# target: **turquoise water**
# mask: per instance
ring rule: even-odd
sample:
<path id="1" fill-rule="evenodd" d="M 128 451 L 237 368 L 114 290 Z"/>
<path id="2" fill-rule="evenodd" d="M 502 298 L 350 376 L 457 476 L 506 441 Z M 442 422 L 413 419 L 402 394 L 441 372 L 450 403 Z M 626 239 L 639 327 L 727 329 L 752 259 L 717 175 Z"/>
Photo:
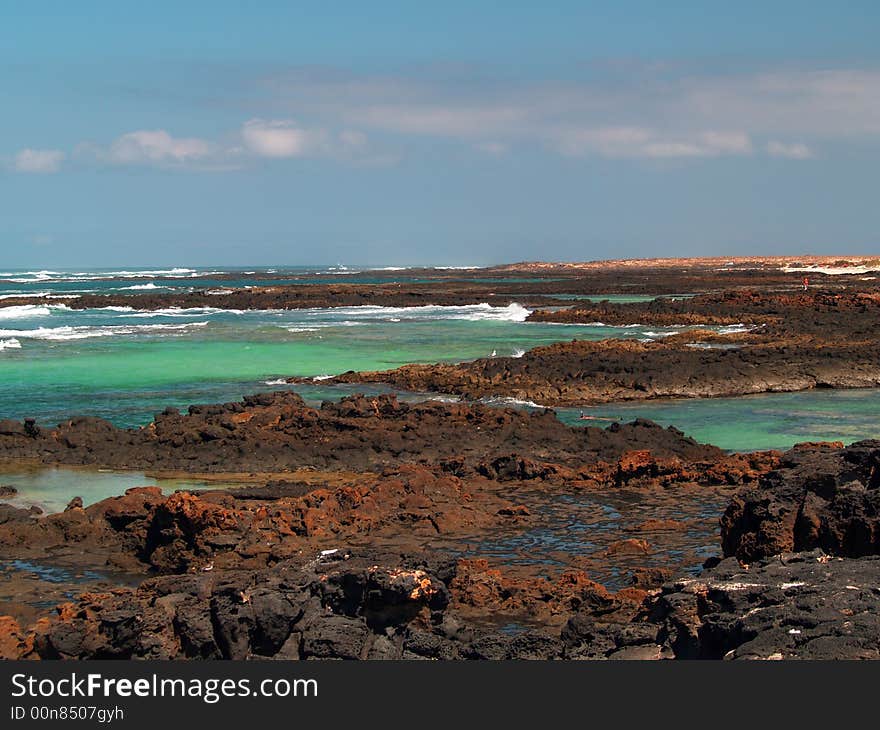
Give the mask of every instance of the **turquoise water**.
<path id="1" fill-rule="evenodd" d="M 280 379 L 293 375 L 316 378 L 314 384 L 295 388 L 313 402 L 354 392 L 382 392 L 381 386 L 322 387 L 320 377 L 352 370 L 382 370 L 410 363 L 454 362 L 483 357 L 519 355 L 536 346 L 572 339 L 655 338 L 682 328 L 616 327 L 525 322 L 529 311 L 520 305 L 404 308 L 354 307 L 284 311 L 241 311 L 224 308 L 219 294 L 216 306 L 185 310 L 140 311 L 123 307 L 75 311 L 58 304 L 0 308 L 0 417 L 34 417 L 42 422 L 55 423 L 74 415 L 97 415 L 123 426 L 141 426 L 167 406 L 236 400 L 246 393 L 285 386 Z M 590 414 L 630 420 L 640 416 L 678 427 L 696 438 L 730 449 L 784 448 L 803 440 L 853 440 L 880 436 L 880 391 L 819 391 L 728 399 L 649 402 L 586 409 Z M 245 286 L 252 270 L 157 269 L 150 271 L 105 272 L 0 272 L 0 299 L 23 292 L 59 295 L 72 290 L 140 292 L 146 287 Z M 378 272 L 359 272 L 341 266 L 264 269 L 260 273 L 280 281 L 340 281 L 339 274 L 373 280 L 413 280 L 407 270 L 391 268 Z M 651 300 L 653 294 L 590 296 L 618 302 Z M 577 424 L 580 409 L 559 410 L 560 418 Z M 217 279 L 220 274 L 232 274 L 231 280 Z M 454 270 L 442 272 L 454 279 Z M 530 279 L 494 279 L 523 282 Z"/>
<path id="2" fill-rule="evenodd" d="M 230 401 L 260 390 L 291 387 L 313 405 L 353 394 L 392 391 L 381 385 L 330 386 L 322 377 L 351 370 L 382 370 L 410 363 L 454 362 L 492 356 L 517 356 L 534 347 L 572 339 L 654 339 L 683 328 L 618 327 L 525 322 L 529 311 L 520 305 L 404 308 L 358 307 L 288 311 L 240 311 L 224 308 L 221 293 L 214 307 L 146 312 L 124 307 L 75 311 L 61 305 L 2 308 L 3 299 L 21 296 L 182 291 L 197 287 L 221 290 L 252 285 L 321 283 L 357 280 L 363 283 L 422 280 L 402 269 L 359 273 L 343 267 L 303 267 L 262 270 L 265 279 L 251 280 L 247 271 L 175 269 L 121 272 L 0 272 L 0 418 L 32 417 L 53 424 L 75 415 L 96 415 L 125 427 L 145 425 L 164 407 Z M 664 537 L 665 552 L 603 559 L 603 550 L 624 531 L 646 517 L 678 519 L 677 500 L 616 492 L 594 498 L 533 495 L 542 522 L 526 533 L 488 538 L 472 546 L 477 554 L 534 565 L 563 566 L 573 554 L 591 561 L 591 575 L 614 588 L 628 584 L 630 568 L 656 564 L 696 571 L 706 558 L 717 553 L 717 517 L 725 500 L 717 494 L 682 494 L 689 521 L 696 503 L 700 515 L 679 538 Z M 880 389 L 849 391 L 812 391 L 733 398 L 653 401 L 556 410 L 561 421 L 580 427 L 645 417 L 727 450 L 784 449 L 802 441 L 880 439 Z M 225 482 L 156 478 L 140 472 L 58 468 L 0 470 L 0 484 L 16 487 L 17 495 L 0 500 L 56 513 L 77 495 L 88 505 L 136 486 L 158 485 L 166 492 L 227 486 Z M 560 299 L 623 302 L 651 301 L 654 294 L 598 295 L 561 294 Z M 441 394 L 397 393 L 401 399 L 450 398 Z M 309 384 L 287 385 L 281 378 L 294 375 L 314 378 Z M 491 405 L 531 408 L 527 403 L 495 398 Z M 542 279 L 484 279 L 498 284 L 538 282 Z M 579 420 L 582 412 L 608 421 Z M 455 281 L 454 270 L 444 274 Z"/>
<path id="3" fill-rule="evenodd" d="M 644 339 L 680 329 L 636 326 L 620 327 L 524 322 L 529 312 L 519 304 L 494 308 L 486 304 L 458 307 L 350 307 L 281 311 L 244 311 L 223 309 L 218 295 L 218 307 L 182 310 L 138 311 L 126 308 L 71 310 L 62 305 L 30 305 L 0 309 L 0 417 L 34 417 L 41 421 L 56 422 L 74 414 L 98 415 L 125 426 L 144 424 L 164 406 L 237 399 L 289 375 L 317 377 L 353 370 L 382 370 L 413 362 L 454 362 L 482 357 L 519 355 L 531 348 L 573 338 L 598 340 L 611 337 Z"/>
<path id="4" fill-rule="evenodd" d="M 855 390 L 815 390 L 792 393 L 767 394 L 730 398 L 706 399 L 688 399 L 612 405 L 580 409 L 560 409 L 556 412 L 565 423 L 576 424 L 591 423 L 578 420 L 580 413 L 629 421 L 637 417 L 649 418 L 665 426 L 672 425 L 700 441 L 710 443 L 728 450 L 745 451 L 764 449 L 785 449 L 804 441 L 842 441 L 846 443 L 871 438 L 880 438 L 880 389 L 859 389 Z"/>

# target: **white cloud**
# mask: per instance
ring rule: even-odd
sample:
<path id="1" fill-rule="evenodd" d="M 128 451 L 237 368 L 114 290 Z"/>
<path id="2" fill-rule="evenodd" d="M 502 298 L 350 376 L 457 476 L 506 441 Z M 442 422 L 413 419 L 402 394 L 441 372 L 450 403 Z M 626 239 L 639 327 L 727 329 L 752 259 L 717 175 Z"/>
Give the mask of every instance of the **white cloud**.
<path id="1" fill-rule="evenodd" d="M 280 159 L 321 156 L 369 162 L 375 158 L 370 156 L 367 136 L 359 130 L 345 129 L 337 133 L 320 127 L 306 128 L 297 125 L 291 120 L 264 120 L 255 118 L 244 123 L 239 129 L 213 140 L 194 137 L 176 137 L 163 129 L 134 131 L 122 135 L 107 145 L 84 143 L 77 146 L 74 154 L 81 159 L 112 165 L 140 165 L 179 169 L 188 168 L 206 171 L 224 171 L 238 169 L 250 161 L 261 158 Z"/>
<path id="2" fill-rule="evenodd" d="M 485 141 L 483 142 L 479 142 L 474 145 L 474 148 L 491 156 L 500 156 L 506 153 L 508 149 L 507 145 L 503 143 L 495 141 Z"/>
<path id="3" fill-rule="evenodd" d="M 175 138 L 162 128 L 157 130 L 140 130 L 121 135 L 105 151 L 99 152 L 99 156 L 114 164 L 141 164 L 178 165 L 205 160 L 212 154 L 212 145 L 205 140 L 198 138 Z"/>
<path id="4" fill-rule="evenodd" d="M 552 144 L 563 154 L 570 156 L 581 156 L 593 154 L 611 158 L 664 158 L 687 157 L 715 157 L 723 155 L 748 155 L 752 153 L 753 146 L 749 135 L 743 132 L 719 131 L 706 131 L 676 135 L 642 127 L 603 127 L 599 128 L 563 128 L 554 130 L 547 136 Z"/>
<path id="5" fill-rule="evenodd" d="M 242 126 L 241 135 L 246 149 L 254 155 L 271 158 L 290 158 L 303 157 L 326 151 L 329 146 L 326 132 L 321 129 L 307 129 L 297 126 L 292 120 L 273 120 L 251 119 Z"/>
<path id="6" fill-rule="evenodd" d="M 880 134 L 880 70 L 831 69 L 827 70 L 783 70 L 716 78 L 707 77 L 682 80 L 674 100 L 684 112 L 692 113 L 700 118 L 732 119 L 752 130 L 771 135 L 847 138 Z"/>
<path id="7" fill-rule="evenodd" d="M 513 105 L 469 105 L 407 104 L 389 105 L 378 104 L 356 110 L 352 116 L 360 123 L 402 133 L 435 136 L 462 137 L 484 136 L 486 131 L 512 131 L 523 123 L 529 111 Z"/>
<path id="8" fill-rule="evenodd" d="M 753 152 L 753 145 L 750 137 L 747 133 L 739 131 L 735 132 L 728 132 L 708 131 L 702 133 L 699 137 L 699 142 L 702 147 L 714 154 L 739 154 L 737 155 L 750 154 Z"/>
<path id="9" fill-rule="evenodd" d="M 344 147 L 352 149 L 357 148 L 362 148 L 366 146 L 368 140 L 367 135 L 362 132 L 354 130 L 344 130 L 339 135 L 339 141 Z"/>
<path id="10" fill-rule="evenodd" d="M 308 128 L 300 126 L 291 120 L 265 120 L 256 118 L 243 123 L 241 130 L 241 139 L 245 150 L 254 156 L 268 158 L 296 158 L 322 156 L 347 156 L 365 149 L 368 141 L 367 136 L 361 131 L 349 129 L 336 133 L 321 127 Z"/>
<path id="11" fill-rule="evenodd" d="M 766 148 L 767 153 L 773 157 L 779 157 L 799 160 L 810 159 L 814 157 L 814 153 L 807 145 L 800 143 L 785 143 L 773 140 L 767 143 Z"/>
<path id="12" fill-rule="evenodd" d="M 727 69 L 711 74 L 674 64 L 648 65 L 624 70 L 594 68 L 589 81 L 534 81 L 518 83 L 477 74 L 465 81 L 434 75 L 399 77 L 361 77 L 353 74 L 300 71 L 265 83 L 275 107 L 296 109 L 298 116 L 320 119 L 325 126 L 348 124 L 390 135 L 415 135 L 461 141 L 482 152 L 485 139 L 514 150 L 520 144 L 543 143 L 564 154 L 627 157 L 718 157 L 732 155 L 781 154 L 781 148 L 768 149 L 768 140 L 796 139 L 813 151 L 828 140 L 861 144 L 880 140 L 880 69 L 864 68 L 801 69 L 790 67 L 747 72 Z M 805 150 L 792 148 L 788 153 L 803 158 Z"/>
<path id="13" fill-rule="evenodd" d="M 14 161 L 14 167 L 16 171 L 26 173 L 33 173 L 44 174 L 57 172 L 60 168 L 61 164 L 65 158 L 65 153 L 59 150 L 47 149 L 39 149 L 25 148 L 18 152 Z"/>
<path id="14" fill-rule="evenodd" d="M 745 72 L 734 69 L 711 75 L 670 64 L 627 67 L 626 71 L 593 68 L 587 81 L 536 80 L 523 83 L 476 73 L 451 77 L 429 73 L 407 76 L 364 77 L 339 71 L 301 69 L 273 79 L 261 79 L 262 109 L 273 109 L 277 117 L 254 117 L 216 138 L 176 137 L 163 129 L 133 131 L 102 147 L 80 148 L 100 163 L 224 170 L 263 160 L 326 158 L 381 165 L 398 158 L 409 136 L 454 141 L 482 154 L 497 155 L 540 145 L 559 155 L 634 159 L 711 158 L 758 155 L 796 159 L 812 159 L 826 142 L 860 144 L 880 142 L 880 69 L 799 69 L 791 67 Z M 57 171 L 65 155 L 57 150 L 23 150 L 14 163 L 17 170 L 39 172 Z M 248 92 L 246 104 L 252 104 L 257 95 Z"/>

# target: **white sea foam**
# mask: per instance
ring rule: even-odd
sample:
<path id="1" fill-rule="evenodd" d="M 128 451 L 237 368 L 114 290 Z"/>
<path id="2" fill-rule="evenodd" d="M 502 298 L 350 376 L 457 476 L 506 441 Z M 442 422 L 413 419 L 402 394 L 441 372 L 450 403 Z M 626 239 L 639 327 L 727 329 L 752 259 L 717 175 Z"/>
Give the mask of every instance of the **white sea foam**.
<path id="1" fill-rule="evenodd" d="M 748 332 L 756 328 L 755 327 L 743 324 L 736 324 L 722 327 L 717 330 L 718 333 L 723 335 L 728 334 L 738 334 Z"/>
<path id="2" fill-rule="evenodd" d="M 322 375 L 317 375 L 312 378 L 313 381 L 317 381 L 318 382 L 330 379 L 334 377 L 336 377 L 335 376 L 327 374 L 320 374 Z"/>
<path id="3" fill-rule="evenodd" d="M 123 289 L 128 290 L 150 290 L 163 289 L 167 287 L 161 287 L 157 285 L 153 282 L 149 282 L 144 284 L 140 284 L 123 287 Z"/>
<path id="4" fill-rule="evenodd" d="M 486 302 L 474 305 L 454 306 L 428 305 L 411 307 L 387 307 L 368 305 L 307 310 L 308 315 L 315 316 L 331 313 L 364 320 L 450 320 L 483 321 L 489 320 L 519 322 L 525 321 L 531 311 L 517 303 L 512 303 L 505 307 L 492 306 Z"/>
<path id="5" fill-rule="evenodd" d="M 282 378 L 277 379 L 262 381 L 266 385 L 272 386 L 283 385 L 288 385 L 287 380 Z"/>
<path id="6" fill-rule="evenodd" d="M 488 405 L 497 405 L 519 407 L 537 408 L 541 409 L 546 407 L 529 400 L 523 400 L 511 397 L 490 397 L 492 398 L 480 399 Z"/>
<path id="7" fill-rule="evenodd" d="M 129 307 L 127 311 L 134 313 L 124 315 L 127 317 L 134 318 L 175 317 L 200 317 L 221 314 L 244 314 L 245 310 L 208 307 L 186 308 L 170 307 L 156 310 L 134 310 Z M 261 310 L 264 311 L 274 311 L 272 310 Z"/>
<path id="8" fill-rule="evenodd" d="M 0 319 L 22 319 L 26 318 L 48 316 L 51 311 L 48 306 L 34 305 L 22 305 L 18 306 L 12 306 L 0 308 Z"/>
<path id="9" fill-rule="evenodd" d="M 518 349 L 520 348 L 513 350 L 512 357 L 515 358 L 520 358 L 524 356 L 526 352 L 524 349 Z"/>
<path id="10" fill-rule="evenodd" d="M 0 340 L 0 351 L 11 349 L 21 349 L 21 344 L 17 338 L 11 338 L 7 339 Z"/>
<path id="11" fill-rule="evenodd" d="M 784 273 L 819 273 L 832 276 L 854 274 L 863 274 L 879 270 L 880 266 L 875 266 L 855 265 L 853 266 L 841 266 L 837 267 L 831 266 L 788 266 L 781 268 Z"/>
<path id="12" fill-rule="evenodd" d="M 444 403 L 461 403 L 461 398 L 457 396 L 436 395 L 438 396 L 433 396 L 428 399 L 432 401 Z"/>
<path id="13" fill-rule="evenodd" d="M 323 322 L 319 321 L 309 322 L 305 324 L 278 325 L 292 333 L 311 332 L 338 327 L 360 327 L 368 325 L 368 321 L 340 320 L 338 321 L 329 321 Z"/>
<path id="14" fill-rule="evenodd" d="M 172 269 L 101 271 L 63 272 L 48 270 L 32 271 L 8 274 L 7 281 L 18 283 L 94 281 L 101 280 L 150 278 L 154 277 L 177 278 L 198 278 L 226 273 L 222 271 L 199 271 L 188 268 L 170 268 Z"/>
<path id="15" fill-rule="evenodd" d="M 631 329 L 643 327 L 643 324 L 639 323 L 620 325 L 613 325 L 598 321 L 593 321 L 595 322 L 583 323 L 548 322 L 544 324 L 562 324 L 572 326 L 605 327 L 613 327 L 623 329 Z"/>
<path id="16" fill-rule="evenodd" d="M 694 349 L 707 350 L 726 350 L 739 349 L 739 346 L 731 344 L 717 343 L 694 342 L 696 343 L 687 343 L 686 347 Z"/>
<path id="17" fill-rule="evenodd" d="M 0 300 L 26 298 L 40 298 L 49 295 L 50 291 L 36 292 L 26 292 L 17 290 L 4 294 L 0 295 Z"/>
<path id="18" fill-rule="evenodd" d="M 75 340 L 102 337 L 148 334 L 159 334 L 167 332 L 177 332 L 184 331 L 190 328 L 206 326 L 208 321 L 175 325 L 169 324 L 135 325 L 128 326 L 120 325 L 94 326 L 64 326 L 48 328 L 44 327 L 28 330 L 0 330 L 0 337 L 5 337 L 57 341 Z"/>

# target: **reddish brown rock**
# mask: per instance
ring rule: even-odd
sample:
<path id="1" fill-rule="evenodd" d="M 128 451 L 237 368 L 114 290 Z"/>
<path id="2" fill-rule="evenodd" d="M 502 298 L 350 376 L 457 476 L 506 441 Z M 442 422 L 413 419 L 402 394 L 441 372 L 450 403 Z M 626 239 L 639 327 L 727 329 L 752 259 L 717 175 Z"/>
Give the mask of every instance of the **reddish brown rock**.
<path id="1" fill-rule="evenodd" d="M 33 646 L 32 637 L 28 636 L 15 619 L 9 616 L 0 616 L 0 659 L 7 660 L 15 660 L 25 658 L 31 653 Z"/>
<path id="2" fill-rule="evenodd" d="M 624 304 L 579 304 L 574 307 L 535 312 L 529 318 L 536 321 L 689 326 L 691 330 L 651 342 L 619 340 L 565 342 L 532 349 L 520 358 L 494 357 L 459 364 L 409 365 L 390 371 L 341 374 L 332 383 L 385 383 L 401 389 L 457 394 L 469 400 L 504 396 L 551 406 L 570 406 L 656 398 L 717 397 L 769 392 L 789 392 L 821 387 L 850 388 L 880 385 L 880 348 L 873 333 L 880 327 L 879 296 L 857 291 L 768 292 L 755 289 L 707 293 L 696 297 Z M 704 325 L 746 325 L 750 329 L 719 334 L 705 329 Z"/>
<path id="3" fill-rule="evenodd" d="M 880 441 L 862 441 L 843 449 L 836 444 L 801 444 L 782 456 L 779 467 L 762 477 L 756 486 L 744 489 L 734 497 L 721 519 L 721 537 L 725 554 L 749 561 L 789 551 L 800 551 L 820 548 L 830 554 L 855 557 L 880 553 Z"/>
<path id="4" fill-rule="evenodd" d="M 243 402 L 190 407 L 187 416 L 169 408 L 144 429 L 119 429 L 97 418 L 75 418 L 52 429 L 41 429 L 37 436 L 0 434 L 0 451 L 8 458 L 36 459 L 47 464 L 85 464 L 109 467 L 197 471 L 281 473 L 306 468 L 354 471 L 378 471 L 402 462 L 447 463 L 453 469 L 479 467 L 487 476 L 506 478 L 548 477 L 555 474 L 564 479 L 587 464 L 614 459 L 631 449 L 650 450 L 657 458 L 718 459 L 723 454 L 719 449 L 699 444 L 680 432 L 639 419 L 628 425 L 614 424 L 608 428 L 572 428 L 561 423 L 551 411 L 532 412 L 475 405 L 428 402 L 412 404 L 398 402 L 392 395 L 367 398 L 356 396 L 310 409 L 295 393 L 282 391 L 246 396 Z"/>

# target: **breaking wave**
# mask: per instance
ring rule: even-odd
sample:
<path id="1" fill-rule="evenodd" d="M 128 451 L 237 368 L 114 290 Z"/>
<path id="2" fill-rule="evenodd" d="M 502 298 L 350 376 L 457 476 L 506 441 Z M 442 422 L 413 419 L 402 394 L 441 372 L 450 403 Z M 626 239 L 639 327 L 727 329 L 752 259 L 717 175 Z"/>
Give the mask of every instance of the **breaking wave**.
<path id="1" fill-rule="evenodd" d="M 0 319 L 22 319 L 26 318 L 48 316 L 51 311 L 48 306 L 36 305 L 19 305 L 0 308 Z"/>
<path id="2" fill-rule="evenodd" d="M 207 326 L 208 321 L 176 325 L 170 324 L 138 325 L 76 326 L 43 327 L 29 330 L 0 330 L 0 337 L 6 337 L 41 340 L 60 341 L 119 336 L 148 334 L 158 334 L 183 331 L 193 327 Z"/>
<path id="3" fill-rule="evenodd" d="M 358 319 L 375 320 L 430 320 L 499 321 L 524 322 L 532 311 L 517 303 L 512 303 L 504 307 L 493 306 L 487 303 L 473 305 L 453 306 L 429 305 L 410 307 L 386 307 L 369 305 L 349 307 L 342 307 L 320 310 L 307 310 L 311 316 L 328 312 Z"/>
<path id="4" fill-rule="evenodd" d="M 0 340 L 0 351 L 11 349 L 21 349 L 21 344 L 17 338 L 13 338 L 8 339 Z"/>

